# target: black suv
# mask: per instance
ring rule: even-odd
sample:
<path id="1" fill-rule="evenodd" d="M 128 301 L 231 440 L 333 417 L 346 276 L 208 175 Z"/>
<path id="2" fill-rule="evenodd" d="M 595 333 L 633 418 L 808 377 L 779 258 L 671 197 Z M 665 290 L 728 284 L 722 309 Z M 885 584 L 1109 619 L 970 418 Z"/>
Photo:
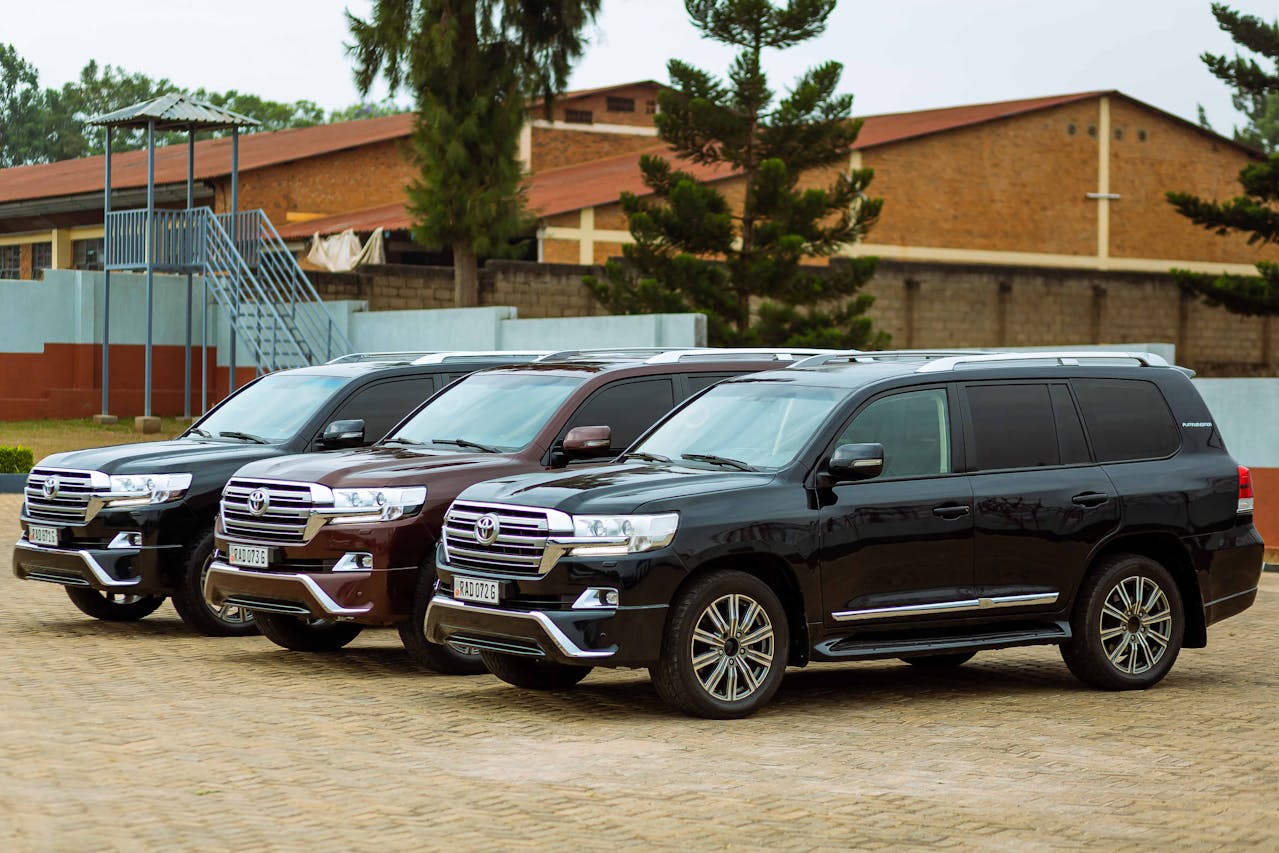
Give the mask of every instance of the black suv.
<path id="1" fill-rule="evenodd" d="M 438 587 L 427 616 L 427 638 L 481 649 L 485 663 L 504 681 L 533 689 L 575 684 L 594 666 L 647 667 L 662 698 L 688 714 L 720 718 L 747 716 L 774 696 L 787 665 L 894 657 L 922 667 L 956 667 L 983 649 L 1056 643 L 1073 674 L 1096 687 L 1119 690 L 1150 687 L 1167 674 L 1182 647 L 1205 647 L 1207 626 L 1246 609 L 1256 598 L 1264 546 L 1253 524 L 1250 474 L 1234 462 L 1187 372 L 1147 353 L 1080 353 L 930 356 L 910 353 L 813 357 L 786 369 L 725 381 L 673 411 L 610 467 L 490 481 L 466 490 L 450 509 L 438 558 Z M 534 565 L 514 567 L 502 557 L 516 542 L 539 549 Z M 463 545 L 468 555 L 463 568 L 453 551 Z"/>
<path id="2" fill-rule="evenodd" d="M 279 372 L 258 378 L 229 396 L 174 441 L 131 444 L 55 454 L 42 460 L 28 478 L 21 515 L 22 534 L 14 549 L 13 564 L 16 577 L 61 584 L 79 610 L 101 620 L 130 621 L 146 617 L 170 597 L 184 622 L 206 635 L 238 635 L 255 631 L 250 611 L 207 604 L 202 593 L 203 576 L 212 551 L 212 530 L 221 491 L 234 472 L 250 461 L 310 451 L 363 446 L 377 439 L 434 392 L 474 370 L 530 361 L 543 353 L 366 353 L 344 356 L 325 365 Z"/>

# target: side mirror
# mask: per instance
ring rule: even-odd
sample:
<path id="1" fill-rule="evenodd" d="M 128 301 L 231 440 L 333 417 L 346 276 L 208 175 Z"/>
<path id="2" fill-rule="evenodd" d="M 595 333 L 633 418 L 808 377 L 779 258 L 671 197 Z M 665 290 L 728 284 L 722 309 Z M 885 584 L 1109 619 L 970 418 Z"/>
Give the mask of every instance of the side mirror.
<path id="1" fill-rule="evenodd" d="M 828 462 L 828 470 L 831 477 L 835 482 L 843 482 L 870 479 L 878 476 L 882 473 L 884 464 L 884 450 L 882 444 L 876 443 L 861 443 L 839 445 L 832 454 Z"/>
<path id="2" fill-rule="evenodd" d="M 612 454 L 611 437 L 611 427 L 606 426 L 585 426 L 575 427 L 569 430 L 562 443 L 561 452 L 569 458 L 593 458 L 606 457 Z"/>
<path id="3" fill-rule="evenodd" d="M 320 442 L 326 448 L 339 448 L 356 447 L 364 444 L 365 424 L 362 419 L 351 419 L 331 422 L 323 431 Z"/>

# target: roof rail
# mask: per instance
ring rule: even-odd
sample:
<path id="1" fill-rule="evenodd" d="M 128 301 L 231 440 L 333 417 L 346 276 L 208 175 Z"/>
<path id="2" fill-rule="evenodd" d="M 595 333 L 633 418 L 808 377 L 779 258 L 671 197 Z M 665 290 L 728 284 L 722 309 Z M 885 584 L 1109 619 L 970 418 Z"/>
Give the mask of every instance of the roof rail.
<path id="1" fill-rule="evenodd" d="M 790 368 L 809 368 L 838 362 L 857 363 L 871 363 L 879 361 L 890 361 L 934 359 L 980 353 L 988 351 L 958 350 L 894 350 L 872 351 L 849 350 L 825 353 L 806 358 L 791 365 Z"/>
<path id="2" fill-rule="evenodd" d="M 549 351 L 541 350 L 537 351 L 527 350 L 498 351 L 444 351 L 425 354 L 413 360 L 412 364 L 419 365 L 438 364 L 456 361 L 462 361 L 491 360 L 509 358 L 512 363 L 538 360 L 548 355 Z"/>
<path id="3" fill-rule="evenodd" d="M 410 363 L 418 358 L 436 353 L 438 351 L 404 351 L 402 352 L 353 352 L 328 360 L 325 364 L 347 364 L 367 362 L 389 362 Z"/>
<path id="4" fill-rule="evenodd" d="M 644 361 L 649 364 L 659 364 L 701 361 L 725 361 L 729 360 L 752 361 L 791 361 L 811 357 L 820 357 L 833 352 L 829 350 L 779 347 L 780 348 L 723 348 L 715 349 L 703 348 L 671 350 L 653 355 Z"/>
<path id="5" fill-rule="evenodd" d="M 1121 361 L 1134 362 L 1143 367 L 1165 367 L 1169 365 L 1163 357 L 1150 352 L 1094 351 L 1052 351 L 1048 352 L 1007 352 L 957 355 L 932 360 L 916 369 L 916 373 L 928 373 L 952 370 L 962 366 L 981 366 L 987 364 L 1034 361 L 1049 361 L 1062 366 L 1079 366 L 1081 361 L 1089 360 L 1110 362 Z"/>
<path id="6" fill-rule="evenodd" d="M 559 361 L 579 359 L 601 358 L 608 359 L 630 359 L 635 360 L 644 359 L 656 354 L 671 351 L 672 347 L 636 347 L 632 348 L 614 348 L 574 349 L 548 352 L 537 361 Z"/>

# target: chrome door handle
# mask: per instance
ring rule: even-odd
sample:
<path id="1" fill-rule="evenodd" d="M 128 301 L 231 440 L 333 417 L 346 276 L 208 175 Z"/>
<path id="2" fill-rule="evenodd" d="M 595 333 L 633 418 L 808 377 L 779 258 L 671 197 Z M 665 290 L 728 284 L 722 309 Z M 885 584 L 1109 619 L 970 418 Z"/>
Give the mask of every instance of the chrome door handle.
<path id="1" fill-rule="evenodd" d="M 970 507 L 962 505 L 945 505 L 936 507 L 932 510 L 934 515 L 948 520 L 960 518 L 970 515 Z"/>
<path id="2" fill-rule="evenodd" d="M 1095 492 L 1085 492 L 1073 496 L 1071 500 L 1074 504 L 1086 507 L 1094 507 L 1103 505 L 1110 499 L 1106 494 Z"/>

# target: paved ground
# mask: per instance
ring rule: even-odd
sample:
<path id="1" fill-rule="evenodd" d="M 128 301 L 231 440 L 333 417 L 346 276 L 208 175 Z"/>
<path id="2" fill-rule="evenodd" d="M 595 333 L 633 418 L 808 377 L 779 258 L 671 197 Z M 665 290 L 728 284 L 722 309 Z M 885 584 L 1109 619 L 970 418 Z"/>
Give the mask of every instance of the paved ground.
<path id="1" fill-rule="evenodd" d="M 115 626 L 83 618 L 56 587 L 13 579 L 7 547 L 0 556 L 0 850 L 390 848 L 510 849 L 532 847 L 835 848 L 913 845 L 1022 849 L 1279 846 L 1279 653 L 1279 576 L 1267 575 L 1257 606 L 1213 631 L 1211 649 L 1187 652 L 1161 687 L 1143 694 L 1106 694 L 1083 689 L 1071 679 L 1053 648 L 990 653 L 951 675 L 937 676 L 892 663 L 823 667 L 791 672 L 777 701 L 756 718 L 727 724 L 668 714 L 641 673 L 595 673 L 573 692 L 537 695 L 511 689 L 491 677 L 454 678 L 422 674 L 405 661 L 391 632 L 368 633 L 343 654 L 323 658 L 285 653 L 261 638 L 210 640 L 189 635 L 167 605 L 142 623 Z M 16 538 L 17 497 L 0 495 L 0 543 Z"/>

